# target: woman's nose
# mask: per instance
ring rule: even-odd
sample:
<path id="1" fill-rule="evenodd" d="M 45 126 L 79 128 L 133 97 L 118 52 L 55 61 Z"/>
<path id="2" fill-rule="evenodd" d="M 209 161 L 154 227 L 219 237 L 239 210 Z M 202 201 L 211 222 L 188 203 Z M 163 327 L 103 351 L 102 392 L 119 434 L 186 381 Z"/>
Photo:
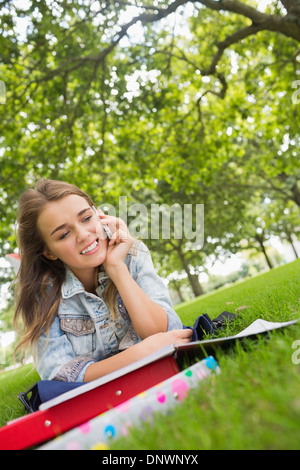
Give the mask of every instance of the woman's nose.
<path id="1" fill-rule="evenodd" d="M 89 235 L 89 231 L 83 227 L 78 227 L 76 231 L 76 239 L 78 243 L 82 243 L 84 240 L 88 239 Z"/>

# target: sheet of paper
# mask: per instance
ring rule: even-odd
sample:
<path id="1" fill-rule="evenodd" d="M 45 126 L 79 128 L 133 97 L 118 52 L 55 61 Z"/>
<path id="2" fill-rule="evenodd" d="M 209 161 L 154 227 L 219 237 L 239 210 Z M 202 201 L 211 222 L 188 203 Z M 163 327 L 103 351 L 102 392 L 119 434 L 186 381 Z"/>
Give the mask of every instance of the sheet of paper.
<path id="1" fill-rule="evenodd" d="M 245 329 L 236 335 L 234 336 L 237 337 L 241 337 L 249 335 L 263 333 L 263 332 L 279 328 L 286 326 L 291 325 L 297 322 L 297 320 L 293 321 L 284 322 L 278 323 L 280 322 L 271 322 L 261 319 L 257 319 Z"/>

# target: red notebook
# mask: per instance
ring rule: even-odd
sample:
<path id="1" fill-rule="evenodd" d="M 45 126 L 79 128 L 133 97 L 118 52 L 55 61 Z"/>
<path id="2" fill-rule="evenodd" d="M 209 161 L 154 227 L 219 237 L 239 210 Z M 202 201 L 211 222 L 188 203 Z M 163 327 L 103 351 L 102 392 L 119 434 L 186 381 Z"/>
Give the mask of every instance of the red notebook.
<path id="1" fill-rule="evenodd" d="M 45 403 L 41 404 L 38 411 L 12 421 L 0 429 L 0 450 L 19 450 L 32 447 L 55 437 L 90 419 L 95 417 L 178 373 L 180 370 L 174 355 L 176 348 L 171 345 L 143 359 L 112 373 L 67 392 Z"/>

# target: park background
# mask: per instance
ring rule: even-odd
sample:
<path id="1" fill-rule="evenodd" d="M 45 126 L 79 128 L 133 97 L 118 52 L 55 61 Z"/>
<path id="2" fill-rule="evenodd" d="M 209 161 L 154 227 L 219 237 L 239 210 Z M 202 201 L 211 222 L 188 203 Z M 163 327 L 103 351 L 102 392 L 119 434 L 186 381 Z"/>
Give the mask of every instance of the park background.
<path id="1" fill-rule="evenodd" d="M 75 184 L 91 195 L 97 205 L 105 202 L 117 208 L 120 196 L 126 196 L 129 204 L 159 205 L 169 207 L 175 204 L 204 204 L 205 212 L 203 246 L 190 250 L 190 239 L 171 237 L 145 240 L 151 251 L 156 268 L 168 285 L 175 305 L 294 260 L 299 254 L 299 124 L 300 102 L 300 8 L 297 0 L 243 1 L 231 0 L 169 1 L 15 0 L 0 3 L 0 78 L 1 82 L 0 113 L 1 220 L 0 239 L 1 275 L 1 305 L 0 324 L 3 367 L 13 364 L 12 352 L 14 336 L 12 332 L 13 294 L 9 287 L 14 273 L 5 260 L 6 253 L 16 252 L 16 214 L 19 195 L 40 178 L 61 179 Z"/>

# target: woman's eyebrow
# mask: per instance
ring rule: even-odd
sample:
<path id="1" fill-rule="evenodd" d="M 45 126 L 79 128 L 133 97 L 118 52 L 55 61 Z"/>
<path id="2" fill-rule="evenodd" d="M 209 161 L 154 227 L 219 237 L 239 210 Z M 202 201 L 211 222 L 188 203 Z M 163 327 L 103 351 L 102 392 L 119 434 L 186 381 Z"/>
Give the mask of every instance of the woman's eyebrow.
<path id="1" fill-rule="evenodd" d="M 52 231 L 50 235 L 51 236 L 56 232 L 66 227 L 67 226 L 66 222 L 65 224 L 63 224 L 59 226 Z M 82 216 L 85 212 L 91 209 L 91 207 L 87 207 L 89 208 L 86 208 L 80 211 L 77 215 L 77 217 L 78 217 Z"/>
<path id="2" fill-rule="evenodd" d="M 87 211 L 91 209 L 91 207 L 87 207 L 89 208 L 86 208 L 80 211 L 77 215 L 79 217 L 85 213 Z"/>

